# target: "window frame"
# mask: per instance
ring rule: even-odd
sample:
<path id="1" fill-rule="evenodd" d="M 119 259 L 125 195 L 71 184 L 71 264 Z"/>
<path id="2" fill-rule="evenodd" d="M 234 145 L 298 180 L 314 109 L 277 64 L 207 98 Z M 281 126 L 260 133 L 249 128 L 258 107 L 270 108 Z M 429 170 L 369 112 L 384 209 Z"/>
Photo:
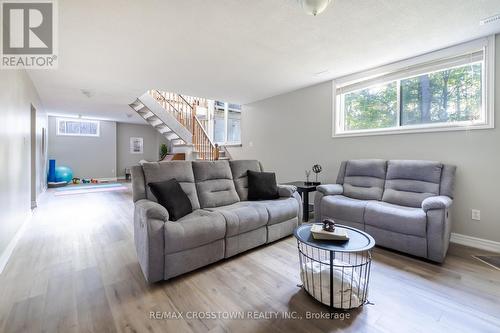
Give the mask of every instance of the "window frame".
<path id="1" fill-rule="evenodd" d="M 437 132 L 454 131 L 478 129 L 494 129 L 495 49 L 495 35 L 489 36 L 408 59 L 332 80 L 332 110 L 332 138 L 380 135 L 389 135 L 405 133 L 414 133 Z M 458 122 L 405 125 L 401 125 L 401 110 L 400 106 L 401 100 L 400 81 L 417 75 L 409 75 L 405 77 L 392 78 L 383 82 L 382 77 L 411 68 L 425 67 L 433 62 L 478 51 L 483 50 L 482 101 L 482 121 L 462 121 Z M 337 95 L 337 90 L 348 85 L 376 80 L 379 76 L 382 80 L 375 84 L 382 84 L 397 81 L 398 99 L 397 126 L 393 127 L 356 130 L 344 130 L 344 110 L 342 106 L 344 101 L 344 94 Z"/>
<path id="2" fill-rule="evenodd" d="M 56 135 L 59 136 L 85 137 L 100 137 L 100 121 L 98 120 L 89 119 L 75 118 L 61 117 L 57 117 L 56 120 Z M 61 133 L 60 130 L 60 123 L 64 121 L 65 122 L 69 121 L 76 122 L 82 122 L 93 123 L 97 125 L 97 129 L 96 134 L 92 134 L 72 133 Z"/>
<path id="3" fill-rule="evenodd" d="M 229 125 L 229 111 L 235 111 L 240 112 L 240 115 L 242 115 L 242 105 L 239 109 L 229 106 L 235 106 L 236 104 L 227 102 L 215 101 L 214 104 L 214 114 L 213 119 L 214 123 L 213 130 L 214 131 L 212 136 L 214 143 L 225 146 L 241 146 L 241 119 L 240 122 L 240 141 L 228 141 Z M 215 140 L 215 110 L 217 109 L 222 110 L 222 105 L 219 104 L 223 102 L 224 110 L 224 141 L 220 142 Z"/>

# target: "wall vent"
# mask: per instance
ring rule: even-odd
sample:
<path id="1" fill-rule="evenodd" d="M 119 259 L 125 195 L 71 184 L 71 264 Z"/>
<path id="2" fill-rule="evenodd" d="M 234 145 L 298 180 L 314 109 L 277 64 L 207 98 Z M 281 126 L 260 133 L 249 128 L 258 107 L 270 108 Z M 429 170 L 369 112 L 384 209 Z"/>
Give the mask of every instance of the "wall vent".
<path id="1" fill-rule="evenodd" d="M 499 14 L 488 17 L 484 18 L 485 19 L 480 20 L 480 25 L 485 25 L 493 22 L 498 21 L 500 20 L 500 14 Z"/>

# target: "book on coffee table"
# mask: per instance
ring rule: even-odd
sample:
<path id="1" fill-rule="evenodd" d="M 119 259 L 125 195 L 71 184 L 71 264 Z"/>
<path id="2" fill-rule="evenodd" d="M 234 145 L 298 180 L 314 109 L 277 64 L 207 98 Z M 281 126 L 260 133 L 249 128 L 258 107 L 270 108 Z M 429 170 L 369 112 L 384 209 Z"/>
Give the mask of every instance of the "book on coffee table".
<path id="1" fill-rule="evenodd" d="M 332 232 L 327 231 L 323 230 L 323 229 L 322 225 L 318 224 L 314 224 L 311 228 L 311 232 L 313 236 L 314 239 L 319 240 L 342 240 L 344 241 L 349 239 L 348 235 L 345 229 L 341 228 L 337 228 Z"/>

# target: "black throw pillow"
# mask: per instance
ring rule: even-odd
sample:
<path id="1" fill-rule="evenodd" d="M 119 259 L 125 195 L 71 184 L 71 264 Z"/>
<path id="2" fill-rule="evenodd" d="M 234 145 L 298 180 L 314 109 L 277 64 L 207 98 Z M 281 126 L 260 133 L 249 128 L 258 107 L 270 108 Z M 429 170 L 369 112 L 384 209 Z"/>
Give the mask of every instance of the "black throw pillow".
<path id="1" fill-rule="evenodd" d="M 249 170 L 247 171 L 248 181 L 248 199 L 253 201 L 258 200 L 271 200 L 279 198 L 278 188 L 277 186 L 275 173 L 267 172 L 257 172 Z"/>
<path id="2" fill-rule="evenodd" d="M 193 211 L 190 199 L 188 197 L 177 180 L 174 178 L 170 180 L 152 183 L 147 183 L 159 204 L 166 208 L 169 214 L 169 220 L 176 221 L 186 215 Z"/>

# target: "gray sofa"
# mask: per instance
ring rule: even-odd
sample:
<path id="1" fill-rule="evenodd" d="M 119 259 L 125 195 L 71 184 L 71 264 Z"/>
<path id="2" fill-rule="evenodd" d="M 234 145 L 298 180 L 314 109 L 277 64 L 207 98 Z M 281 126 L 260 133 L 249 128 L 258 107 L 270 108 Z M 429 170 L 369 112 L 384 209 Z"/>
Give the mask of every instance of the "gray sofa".
<path id="1" fill-rule="evenodd" d="M 139 262 L 146 279 L 150 283 L 168 279 L 261 245 L 275 241 L 292 233 L 302 215 L 300 197 L 294 186 L 278 186 L 280 198 L 275 200 L 255 201 L 247 201 L 248 188 L 247 177 L 247 170 L 262 171 L 262 165 L 256 160 L 235 160 L 233 161 L 179 161 L 146 163 L 132 168 L 133 199 L 135 204 L 134 221 L 134 238 Z M 166 180 L 176 178 L 191 201 L 193 212 L 174 222 L 169 220 L 168 210 L 158 204 L 147 183 Z"/>
<path id="2" fill-rule="evenodd" d="M 321 221 L 325 218 L 333 218 L 336 222 L 361 229 L 373 236 L 378 245 L 429 259 L 436 262 L 442 262 L 445 258 L 449 243 L 451 228 L 450 207 L 452 203 L 455 173 L 456 167 L 432 161 L 392 160 L 350 160 L 342 162 L 337 179 L 337 184 L 321 185 L 315 197 L 315 221 Z"/>

